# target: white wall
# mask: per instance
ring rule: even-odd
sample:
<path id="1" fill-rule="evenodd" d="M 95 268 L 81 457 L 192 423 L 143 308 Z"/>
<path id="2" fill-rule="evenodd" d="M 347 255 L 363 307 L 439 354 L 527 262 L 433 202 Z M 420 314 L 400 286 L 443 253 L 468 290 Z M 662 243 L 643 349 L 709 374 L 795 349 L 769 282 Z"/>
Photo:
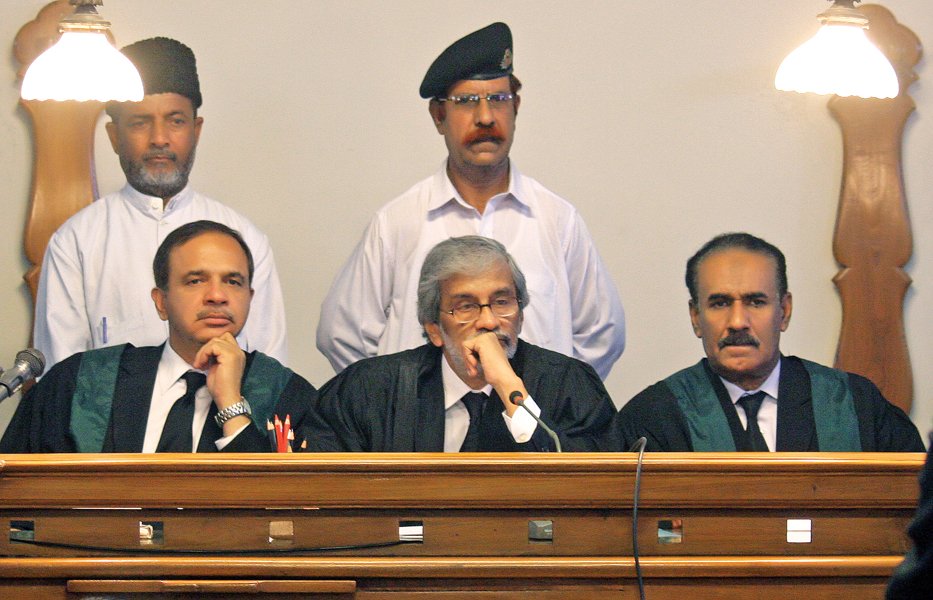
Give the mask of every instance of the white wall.
<path id="1" fill-rule="evenodd" d="M 178 38 L 196 51 L 202 83 L 205 125 L 192 179 L 197 188 L 249 215 L 271 238 L 286 294 L 292 366 L 318 386 L 333 374 L 313 343 L 321 298 L 376 208 L 437 168 L 445 150 L 416 91 L 426 68 L 447 43 L 497 19 L 510 23 L 515 39 L 516 72 L 525 84 L 513 155 L 522 170 L 574 202 L 581 211 L 623 295 L 628 316 L 629 346 L 607 383 L 619 405 L 647 385 L 696 360 L 702 351 L 689 326 L 682 275 L 685 259 L 708 238 L 727 230 L 748 230 L 777 244 L 787 255 L 796 311 L 783 350 L 831 364 L 840 324 L 839 299 L 831 280 L 837 269 L 830 248 L 841 175 L 841 136 L 821 97 L 775 92 L 772 77 L 783 56 L 817 30 L 816 14 L 828 7 L 823 0 L 667 2 L 624 0 L 477 0 L 464 4 L 419 0 L 280 0 L 260 2 L 241 0 L 107 0 L 100 12 L 112 22 L 119 46 L 154 34 Z M 932 74 L 923 60 L 911 93 L 918 106 L 906 129 L 903 149 L 907 195 L 913 223 L 914 255 L 906 270 L 914 282 L 906 302 L 906 322 L 916 388 L 914 420 L 925 434 L 933 423 L 933 323 L 924 309 L 933 302 L 933 107 Z M 0 287 L 0 364 L 7 366 L 28 340 L 29 299 L 20 277 L 26 268 L 20 245 L 31 176 L 29 122 L 17 104 L 18 88 L 12 56 L 0 68 L 0 202 L 6 226 L 0 249 L 4 279 Z M 888 0 L 883 4 L 924 40 L 933 44 L 933 11 L 921 0 Z M 2 1 L 0 43 L 9 48 L 19 26 L 33 18 L 45 0 Z M 101 130 L 97 140 L 100 191 L 117 189 L 124 179 Z"/>

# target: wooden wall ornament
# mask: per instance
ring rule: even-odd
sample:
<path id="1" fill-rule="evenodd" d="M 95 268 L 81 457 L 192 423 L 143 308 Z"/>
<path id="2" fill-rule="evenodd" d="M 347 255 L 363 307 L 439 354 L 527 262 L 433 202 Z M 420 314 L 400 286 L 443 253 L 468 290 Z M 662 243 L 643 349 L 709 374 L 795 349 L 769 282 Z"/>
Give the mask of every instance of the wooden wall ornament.
<path id="1" fill-rule="evenodd" d="M 902 177 L 901 142 L 904 125 L 916 106 L 906 91 L 917 78 L 913 70 L 923 53 L 920 41 L 912 31 L 898 23 L 890 11 L 880 5 L 865 5 L 858 8 L 870 21 L 868 36 L 890 60 L 899 78 L 899 95 L 892 99 L 865 99 L 857 97 L 833 97 L 827 105 L 842 129 L 844 151 L 842 184 L 833 243 L 834 256 L 842 268 L 834 278 L 842 303 L 842 322 L 835 367 L 868 377 L 879 387 L 889 401 L 909 412 L 913 393 L 912 374 L 903 320 L 903 301 L 911 280 L 903 270 L 912 253 L 912 236 Z"/>
<path id="2" fill-rule="evenodd" d="M 94 166 L 94 140 L 96 125 L 104 103 L 94 101 L 76 102 L 19 100 L 29 115 L 33 125 L 34 153 L 34 165 L 29 208 L 24 235 L 24 251 L 31 266 L 24 278 L 35 301 L 42 260 L 50 237 L 65 220 L 98 197 Z M 60 19 L 74 10 L 67 0 L 55 0 L 40 10 L 35 19 L 21 27 L 14 40 L 14 56 L 21 66 L 18 74 L 20 79 L 33 60 L 60 38 L 58 26 Z"/>

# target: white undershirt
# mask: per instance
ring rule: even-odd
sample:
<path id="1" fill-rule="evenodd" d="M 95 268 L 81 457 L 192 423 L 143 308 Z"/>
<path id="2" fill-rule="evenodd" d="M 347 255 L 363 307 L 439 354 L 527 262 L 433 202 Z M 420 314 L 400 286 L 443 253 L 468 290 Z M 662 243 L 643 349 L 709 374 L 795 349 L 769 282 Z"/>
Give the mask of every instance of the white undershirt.
<path id="1" fill-rule="evenodd" d="M 745 390 L 720 377 L 735 407 L 743 427 L 747 428 L 747 417 L 743 408 L 736 403 L 743 396 L 762 391 L 766 394 L 757 415 L 758 426 L 770 451 L 774 452 L 776 448 L 777 409 L 779 380 L 780 376 L 781 364 L 780 360 L 760 387 L 754 390 Z"/>
<path id="2" fill-rule="evenodd" d="M 445 417 L 444 452 L 459 452 L 466 436 L 470 421 L 468 412 L 461 398 L 471 391 L 484 393 L 490 397 L 492 392 L 492 386 L 487 384 L 483 389 L 473 390 L 451 369 L 446 357 L 442 357 L 442 378 L 444 387 L 445 403 Z M 518 443 L 524 443 L 530 440 L 537 426 L 536 421 L 521 408 L 510 418 L 503 407 L 502 415 L 513 438 Z M 530 396 L 525 398 L 524 403 L 536 416 L 540 416 L 540 409 Z"/>

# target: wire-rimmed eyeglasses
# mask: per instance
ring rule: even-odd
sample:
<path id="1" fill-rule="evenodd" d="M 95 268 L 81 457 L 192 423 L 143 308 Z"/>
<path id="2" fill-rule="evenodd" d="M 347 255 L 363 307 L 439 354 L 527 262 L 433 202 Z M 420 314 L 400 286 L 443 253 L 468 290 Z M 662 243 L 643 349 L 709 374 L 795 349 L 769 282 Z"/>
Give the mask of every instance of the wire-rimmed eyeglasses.
<path id="1" fill-rule="evenodd" d="M 521 305 L 518 299 L 513 296 L 497 298 L 488 303 L 482 304 L 474 302 L 463 302 L 455 306 L 452 310 L 441 311 L 452 316 L 460 324 L 467 324 L 472 323 L 479 319 L 482 313 L 482 309 L 488 307 L 494 316 L 501 318 L 511 317 L 517 313 Z"/>
<path id="2" fill-rule="evenodd" d="M 466 108 L 473 108 L 477 107 L 481 99 L 485 99 L 490 108 L 501 108 L 509 105 L 516 95 L 510 93 L 490 93 L 485 95 L 475 94 L 462 94 L 446 97 L 436 98 L 440 102 L 449 102 L 456 106 Z"/>

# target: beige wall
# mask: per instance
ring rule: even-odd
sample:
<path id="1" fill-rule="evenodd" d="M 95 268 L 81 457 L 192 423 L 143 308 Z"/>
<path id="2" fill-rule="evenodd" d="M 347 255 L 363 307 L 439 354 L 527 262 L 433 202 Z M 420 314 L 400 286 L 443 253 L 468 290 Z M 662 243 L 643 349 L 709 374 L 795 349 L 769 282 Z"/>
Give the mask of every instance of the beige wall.
<path id="1" fill-rule="evenodd" d="M 628 316 L 629 346 L 607 383 L 619 405 L 647 385 L 698 359 L 702 349 L 689 328 L 682 272 L 686 258 L 709 237 L 726 230 L 749 230 L 775 243 L 786 252 L 796 310 L 783 349 L 831 364 L 840 322 L 839 298 L 830 280 L 837 269 L 830 250 L 841 171 L 841 135 L 822 98 L 774 91 L 772 77 L 782 57 L 816 30 L 815 14 L 828 6 L 823 0 L 668 2 L 625 0 L 478 0 L 464 4 L 419 0 L 278 0 L 263 2 L 240 0 L 107 0 L 100 12 L 112 22 L 119 45 L 159 34 L 186 41 L 197 53 L 203 88 L 205 125 L 192 179 L 197 188 L 249 215 L 271 238 L 286 293 L 292 367 L 319 386 L 333 373 L 313 343 L 321 298 L 376 208 L 437 168 L 445 152 L 416 89 L 433 57 L 455 38 L 498 19 L 510 23 L 515 37 L 516 72 L 525 84 L 513 155 L 522 170 L 577 204 L 622 293 Z M 21 247 L 30 176 L 29 122 L 17 106 L 18 84 L 9 50 L 18 27 L 34 16 L 45 0 L 3 0 L 0 39 L 9 54 L 0 69 L 0 200 L 6 233 L 0 241 L 0 365 L 8 366 L 27 341 L 30 304 L 20 277 L 25 268 Z M 915 280 L 906 302 L 906 321 L 916 383 L 914 418 L 924 435 L 933 426 L 933 321 L 928 314 L 933 296 L 933 74 L 923 61 L 911 93 L 918 106 L 904 134 L 905 179 L 915 241 L 913 259 L 906 271 Z M 884 4 L 929 44 L 933 44 L 933 12 L 923 0 L 888 0 Z M 102 193 L 121 186 L 123 177 L 101 129 L 97 149 Z"/>

